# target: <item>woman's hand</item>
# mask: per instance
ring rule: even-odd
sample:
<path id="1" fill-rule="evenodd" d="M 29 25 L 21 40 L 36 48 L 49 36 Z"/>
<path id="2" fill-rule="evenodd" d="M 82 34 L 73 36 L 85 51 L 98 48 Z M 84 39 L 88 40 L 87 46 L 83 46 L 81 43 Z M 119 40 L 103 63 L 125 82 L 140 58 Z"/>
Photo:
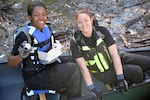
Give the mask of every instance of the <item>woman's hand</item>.
<path id="1" fill-rule="evenodd" d="M 10 55 L 7 57 L 8 59 L 7 65 L 11 67 L 15 67 L 23 60 L 19 55 L 15 56 L 14 55 Z"/>

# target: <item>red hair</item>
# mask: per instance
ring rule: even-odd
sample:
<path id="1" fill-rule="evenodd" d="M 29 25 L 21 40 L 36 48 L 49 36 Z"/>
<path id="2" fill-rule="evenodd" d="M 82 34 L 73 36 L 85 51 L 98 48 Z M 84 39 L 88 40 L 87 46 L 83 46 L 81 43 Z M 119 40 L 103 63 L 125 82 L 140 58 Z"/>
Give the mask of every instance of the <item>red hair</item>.
<path id="1" fill-rule="evenodd" d="M 75 18 L 76 16 L 76 21 L 78 16 L 78 15 L 82 13 L 84 13 L 90 16 L 91 18 L 92 16 L 90 10 L 87 8 L 79 8 L 77 12 L 76 13 Z"/>

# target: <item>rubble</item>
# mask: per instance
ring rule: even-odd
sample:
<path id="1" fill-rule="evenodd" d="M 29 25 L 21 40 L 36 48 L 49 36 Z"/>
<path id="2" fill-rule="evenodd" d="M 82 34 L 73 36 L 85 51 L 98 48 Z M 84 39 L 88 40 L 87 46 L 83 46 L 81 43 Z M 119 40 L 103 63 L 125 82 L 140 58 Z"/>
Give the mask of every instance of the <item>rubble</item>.
<path id="1" fill-rule="evenodd" d="M 119 45 L 118 49 L 121 49 L 122 47 L 127 48 L 133 48 L 148 47 L 150 43 L 145 41 L 146 33 L 147 34 L 150 34 L 150 1 L 148 0 L 95 0 L 87 0 L 86 2 L 81 0 L 64 1 L 61 2 L 56 0 L 57 1 L 51 1 L 45 0 L 47 8 L 48 8 L 48 21 L 50 21 L 52 30 L 55 34 L 57 39 L 59 39 L 64 46 L 64 53 L 69 53 L 70 55 L 70 40 L 72 36 L 75 27 L 74 14 L 78 7 L 84 6 L 88 6 L 91 10 L 92 12 L 98 20 L 100 26 L 101 25 L 107 27 L 112 35 L 117 41 L 118 47 Z M 10 52 L 12 48 L 13 44 L 13 33 L 14 29 L 18 27 L 20 25 L 28 21 L 27 15 L 23 8 L 21 7 L 25 7 L 26 2 L 22 2 L 21 0 L 18 2 L 14 0 L 15 1 L 7 2 L 0 1 L 0 53 L 0 57 L 3 57 L 3 54 L 7 56 Z M 136 39 L 136 43 L 142 42 L 144 45 L 139 44 L 133 47 L 130 43 L 132 39 Z M 138 34 L 142 35 L 139 40 L 138 35 Z M 135 45 L 135 41 L 131 43 L 133 44 L 134 43 Z M 134 38 L 131 36 L 135 36 Z M 141 38 L 143 36 L 145 36 L 145 37 Z"/>

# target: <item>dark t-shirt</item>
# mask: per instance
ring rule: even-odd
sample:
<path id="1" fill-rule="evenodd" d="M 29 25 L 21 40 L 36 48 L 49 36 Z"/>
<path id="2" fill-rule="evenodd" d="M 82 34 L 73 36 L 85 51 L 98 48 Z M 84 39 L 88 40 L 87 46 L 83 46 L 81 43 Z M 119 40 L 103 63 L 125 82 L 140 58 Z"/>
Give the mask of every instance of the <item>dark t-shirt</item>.
<path id="1" fill-rule="evenodd" d="M 104 41 L 108 47 L 114 44 L 115 42 L 109 31 L 104 27 L 100 26 L 100 27 L 96 29 L 101 32 L 103 35 L 104 33 L 104 37 L 105 36 L 103 40 L 104 40 Z M 73 40 L 71 40 L 71 50 L 73 58 L 76 58 L 83 57 L 83 55 L 81 51 L 80 53 L 77 43 Z M 89 47 L 95 47 L 96 43 L 96 39 L 94 37 L 93 32 L 91 37 L 87 37 L 83 36 L 83 38 L 86 43 Z"/>
<path id="2" fill-rule="evenodd" d="M 15 41 L 15 44 L 11 53 L 13 55 L 18 55 L 19 54 L 18 50 L 19 46 L 23 41 L 27 41 L 27 39 L 26 35 L 22 32 L 23 33 L 20 33 L 17 37 Z"/>

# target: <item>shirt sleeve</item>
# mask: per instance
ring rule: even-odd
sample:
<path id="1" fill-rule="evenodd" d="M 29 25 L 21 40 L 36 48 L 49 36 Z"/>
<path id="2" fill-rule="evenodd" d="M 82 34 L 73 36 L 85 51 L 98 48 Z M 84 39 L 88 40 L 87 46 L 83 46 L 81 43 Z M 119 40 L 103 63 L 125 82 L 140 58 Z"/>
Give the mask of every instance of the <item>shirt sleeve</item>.
<path id="1" fill-rule="evenodd" d="M 83 55 L 81 51 L 80 53 L 80 49 L 75 41 L 72 39 L 71 42 L 70 47 L 72 55 L 74 59 L 78 58 L 83 57 Z"/>
<path id="2" fill-rule="evenodd" d="M 26 36 L 23 32 L 21 33 L 16 37 L 15 42 L 15 43 L 11 52 L 12 55 L 18 55 L 19 53 L 18 49 L 20 44 L 24 41 L 27 41 L 27 37 Z"/>
<path id="3" fill-rule="evenodd" d="M 101 26 L 100 29 L 101 32 L 105 35 L 104 40 L 104 41 L 107 45 L 108 47 L 116 43 L 115 42 L 115 41 L 107 28 Z"/>

